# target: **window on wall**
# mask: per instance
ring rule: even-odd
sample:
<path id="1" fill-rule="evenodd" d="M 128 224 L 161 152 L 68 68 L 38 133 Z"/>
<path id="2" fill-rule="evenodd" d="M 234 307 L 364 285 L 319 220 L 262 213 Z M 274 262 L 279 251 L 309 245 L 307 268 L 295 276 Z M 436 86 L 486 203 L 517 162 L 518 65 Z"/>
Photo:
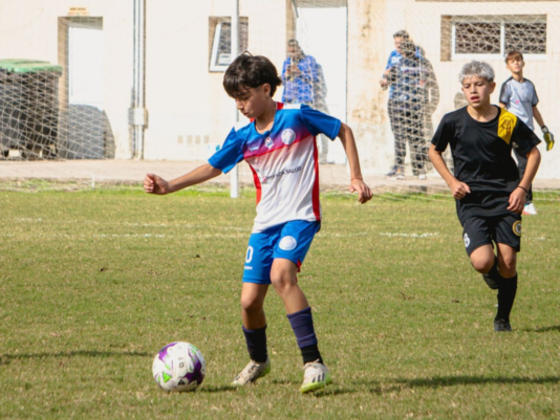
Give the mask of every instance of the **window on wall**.
<path id="1" fill-rule="evenodd" d="M 209 71 L 225 71 L 233 59 L 231 51 L 231 37 L 232 33 L 231 22 L 231 17 L 210 17 L 210 62 Z M 248 49 L 248 17 L 239 17 L 239 53 Z"/>
<path id="2" fill-rule="evenodd" d="M 473 16 L 442 16 L 442 57 L 446 62 L 455 59 L 484 58 L 488 59 L 504 57 L 507 52 L 513 50 L 519 50 L 528 58 L 545 57 L 547 40 L 546 36 L 547 28 L 546 15 L 475 15 Z"/>

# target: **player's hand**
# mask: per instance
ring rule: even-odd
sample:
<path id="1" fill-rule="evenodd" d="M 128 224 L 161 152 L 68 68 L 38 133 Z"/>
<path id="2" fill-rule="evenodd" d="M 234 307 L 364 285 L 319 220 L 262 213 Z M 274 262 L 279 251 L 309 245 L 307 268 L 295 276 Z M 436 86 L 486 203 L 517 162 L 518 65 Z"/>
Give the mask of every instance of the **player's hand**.
<path id="1" fill-rule="evenodd" d="M 456 181 L 452 184 L 450 186 L 451 191 L 454 198 L 459 200 L 463 199 L 466 195 L 467 194 L 471 192 L 470 187 L 465 183 L 455 180 Z"/>
<path id="2" fill-rule="evenodd" d="M 358 200 L 362 205 L 368 201 L 372 198 L 373 194 L 371 190 L 364 182 L 364 181 L 358 178 L 354 178 L 356 179 L 352 179 L 348 190 L 352 193 L 356 192 L 359 196 L 358 195 Z"/>
<path id="3" fill-rule="evenodd" d="M 517 213 L 522 213 L 525 204 L 526 196 L 527 192 L 523 189 L 518 187 L 510 194 L 509 201 L 509 205 L 507 208 L 507 210 Z"/>
<path id="4" fill-rule="evenodd" d="M 146 174 L 144 181 L 144 189 L 146 193 L 148 193 L 160 195 L 164 195 L 170 193 L 169 187 L 169 183 L 162 178 L 154 174 Z"/>
<path id="5" fill-rule="evenodd" d="M 552 150 L 552 149 L 554 145 L 554 135 L 550 132 L 546 126 L 542 126 L 544 127 L 541 127 L 544 139 L 546 143 L 546 150 L 548 151 Z"/>

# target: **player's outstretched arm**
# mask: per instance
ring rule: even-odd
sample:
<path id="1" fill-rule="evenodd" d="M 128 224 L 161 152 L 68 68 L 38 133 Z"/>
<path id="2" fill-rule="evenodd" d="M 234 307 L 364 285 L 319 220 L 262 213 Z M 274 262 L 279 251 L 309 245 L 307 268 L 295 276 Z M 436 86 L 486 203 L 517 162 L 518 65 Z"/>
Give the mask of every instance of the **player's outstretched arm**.
<path id="1" fill-rule="evenodd" d="M 363 204 L 370 200 L 372 198 L 373 194 L 370 188 L 364 183 L 360 165 L 358 152 L 353 133 L 350 127 L 343 123 L 341 125 L 338 136 L 341 141 L 346 153 L 350 170 L 351 179 L 349 188 L 350 192 L 358 192 L 358 201 Z"/>
<path id="2" fill-rule="evenodd" d="M 526 195 L 534 179 L 541 161 L 541 156 L 537 147 L 534 147 L 527 155 L 527 165 L 523 177 L 519 183 L 517 188 L 510 194 L 508 210 L 518 213 L 522 213 L 525 203 Z"/>
<path id="3" fill-rule="evenodd" d="M 467 184 L 460 181 L 453 176 L 449 170 L 442 156 L 442 152 L 435 149 L 435 145 L 432 144 L 429 150 L 428 154 L 433 166 L 440 175 L 445 180 L 449 187 L 451 191 L 454 198 L 459 200 L 465 197 L 465 195 L 471 192 L 470 188 Z"/>
<path id="4" fill-rule="evenodd" d="M 198 167 L 192 171 L 178 178 L 168 181 L 155 174 L 146 174 L 144 181 L 144 188 L 145 192 L 158 195 L 163 195 L 175 192 L 193 185 L 195 185 L 216 177 L 222 174 L 222 171 L 207 163 Z"/>

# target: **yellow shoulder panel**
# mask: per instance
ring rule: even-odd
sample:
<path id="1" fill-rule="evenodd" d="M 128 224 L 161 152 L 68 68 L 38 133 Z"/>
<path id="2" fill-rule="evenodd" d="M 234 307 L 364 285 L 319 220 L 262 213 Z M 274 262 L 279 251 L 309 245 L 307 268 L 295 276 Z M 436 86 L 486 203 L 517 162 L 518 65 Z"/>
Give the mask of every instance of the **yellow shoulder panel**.
<path id="1" fill-rule="evenodd" d="M 500 112 L 498 128 L 498 136 L 504 140 L 508 144 L 510 144 L 511 138 L 515 127 L 517 122 L 517 116 L 516 116 L 505 109 L 501 108 Z"/>

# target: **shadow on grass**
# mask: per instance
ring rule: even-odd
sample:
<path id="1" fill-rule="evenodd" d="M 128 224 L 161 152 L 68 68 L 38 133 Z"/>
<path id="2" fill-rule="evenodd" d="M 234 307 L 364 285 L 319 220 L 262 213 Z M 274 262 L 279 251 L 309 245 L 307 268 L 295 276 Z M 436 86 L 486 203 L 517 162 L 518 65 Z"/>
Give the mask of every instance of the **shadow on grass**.
<path id="1" fill-rule="evenodd" d="M 548 376 L 535 378 L 525 377 L 496 377 L 474 376 L 438 376 L 431 378 L 403 379 L 399 378 L 395 379 L 388 379 L 382 382 L 378 381 L 359 381 L 356 385 L 363 384 L 367 386 L 372 386 L 367 391 L 373 394 L 381 395 L 393 392 L 397 392 L 415 388 L 430 388 L 434 389 L 448 387 L 470 385 L 498 384 L 502 385 L 513 384 L 534 384 L 539 385 L 560 383 L 560 376 Z M 343 393 L 357 392 L 355 390 L 348 390 Z"/>
<path id="2" fill-rule="evenodd" d="M 539 333 L 548 332 L 560 332 L 560 325 L 554 325 L 556 326 L 543 327 L 537 328 L 523 329 L 523 331 L 528 332 L 535 332 Z"/>
<path id="3" fill-rule="evenodd" d="M 195 392 L 200 393 L 216 393 L 233 392 L 237 392 L 238 390 L 239 389 L 235 386 L 231 385 L 227 385 L 223 386 L 213 386 L 211 387 L 203 386 Z"/>
<path id="4" fill-rule="evenodd" d="M 270 381 L 274 384 L 283 385 L 290 385 L 299 386 L 300 384 L 300 382 L 290 380 L 282 379 L 273 379 Z"/>
<path id="5" fill-rule="evenodd" d="M 153 355 L 145 352 L 129 351 L 107 351 L 85 350 L 77 350 L 73 351 L 69 351 L 53 353 L 32 353 L 10 354 L 0 354 L 0 365 L 8 365 L 14 360 L 38 359 L 47 358 L 61 358 L 84 357 L 113 357 L 117 356 L 128 357 L 152 357 Z"/>
<path id="6" fill-rule="evenodd" d="M 397 379 L 393 381 L 403 385 L 384 388 L 378 388 L 383 392 L 399 390 L 405 388 L 438 388 L 465 385 L 505 384 L 555 384 L 560 383 L 560 376 L 548 376 L 535 378 L 525 377 L 496 377 L 474 376 L 438 376 L 431 378 L 405 379 Z"/>
<path id="7" fill-rule="evenodd" d="M 308 395 L 320 398 L 321 397 L 334 396 L 354 393 L 358 391 L 356 389 L 346 388 L 338 388 L 334 386 L 330 385 L 325 388 L 324 388 L 305 395 Z"/>
<path id="8" fill-rule="evenodd" d="M 324 388 L 307 394 L 313 396 L 318 397 L 322 397 L 340 395 L 354 393 L 356 392 L 356 389 L 345 388 L 337 387 L 336 383 L 335 383 Z M 276 385 L 287 385 L 292 386 L 299 389 L 301 382 L 299 381 L 295 381 L 279 379 L 273 379 L 272 383 Z"/>

